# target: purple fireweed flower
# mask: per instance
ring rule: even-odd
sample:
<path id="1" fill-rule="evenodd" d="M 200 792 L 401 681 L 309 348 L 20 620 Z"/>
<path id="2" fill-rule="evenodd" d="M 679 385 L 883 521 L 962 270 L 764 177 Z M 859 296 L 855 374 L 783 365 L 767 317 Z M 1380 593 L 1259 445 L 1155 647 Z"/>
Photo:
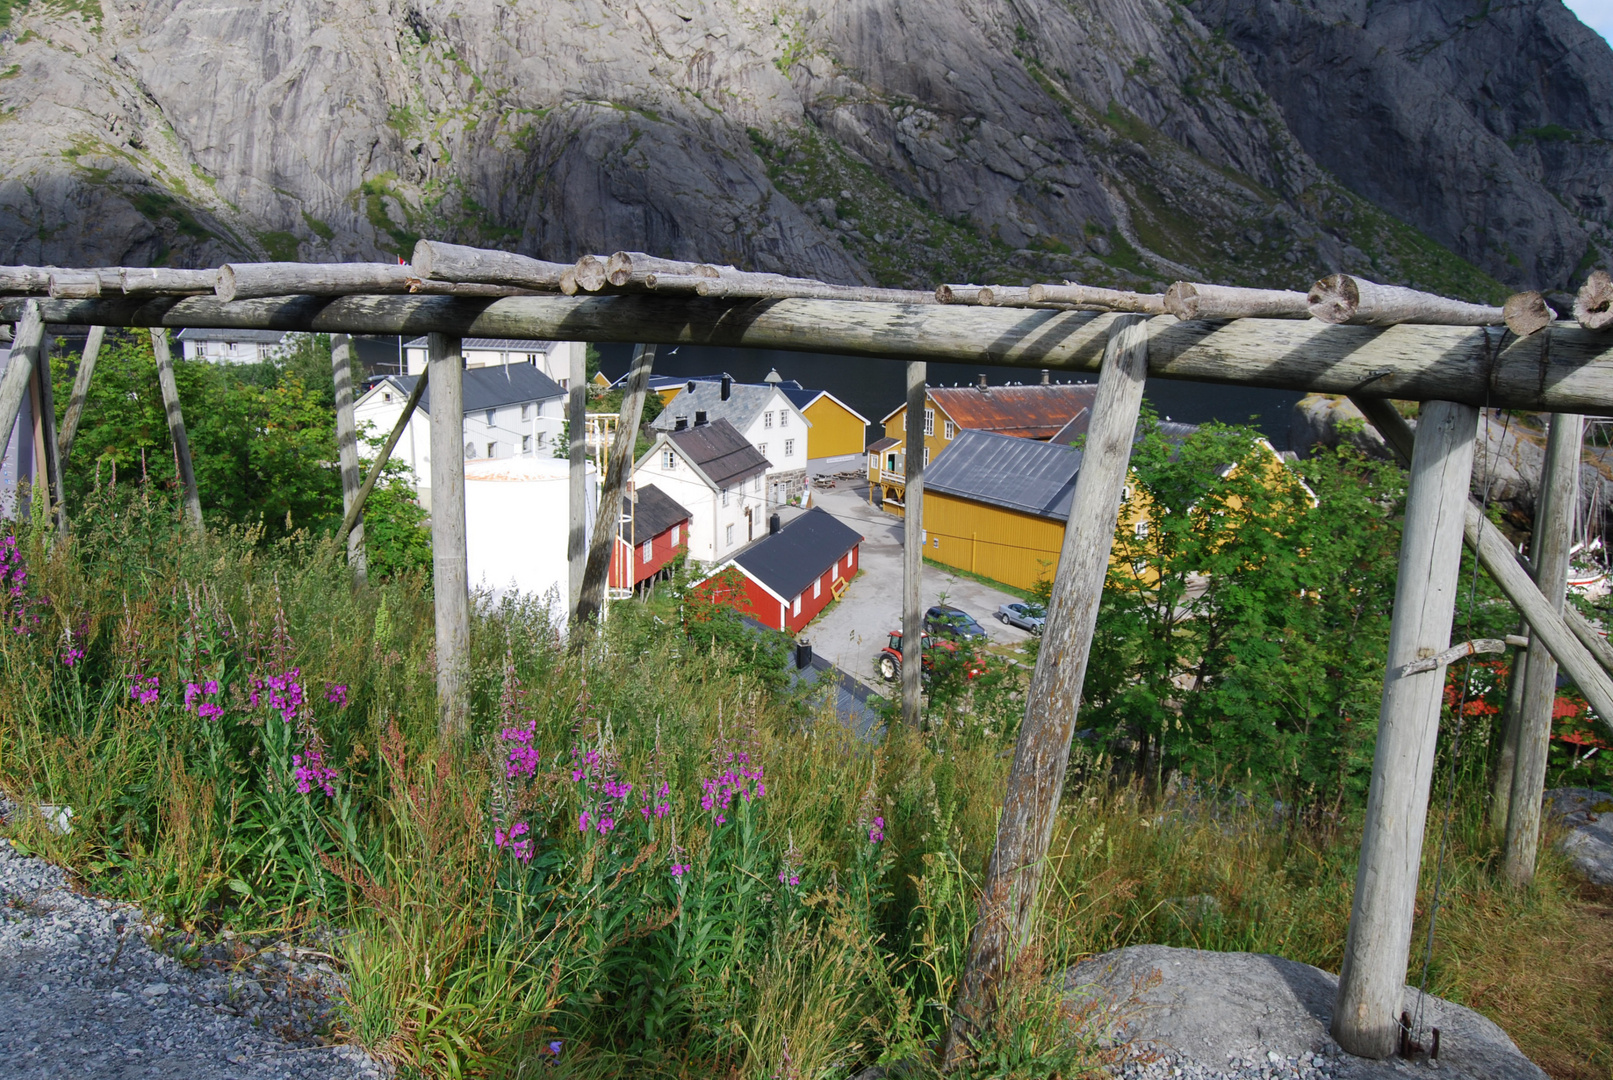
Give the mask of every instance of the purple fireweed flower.
<path id="1" fill-rule="evenodd" d="M 153 705 L 158 702 L 160 682 L 158 676 L 154 675 L 146 677 L 137 676 L 131 681 L 129 693 L 131 698 L 143 705 Z"/>
<path id="2" fill-rule="evenodd" d="M 320 787 L 328 797 L 334 797 L 335 791 L 332 782 L 339 777 L 338 771 L 327 767 L 323 762 L 320 750 L 313 748 L 307 748 L 304 753 L 293 756 L 294 773 L 298 792 L 306 795 L 311 793 L 314 787 Z"/>
<path id="3" fill-rule="evenodd" d="M 587 811 L 583 811 L 579 816 L 578 824 L 579 826 L 579 832 L 586 833 L 589 827 L 590 815 Z"/>
<path id="4" fill-rule="evenodd" d="M 671 875 L 675 878 L 680 878 L 692 869 L 691 864 L 683 863 L 685 864 L 673 863 L 670 869 Z"/>
<path id="5" fill-rule="evenodd" d="M 70 647 L 61 654 L 61 661 L 64 666 L 72 667 L 86 655 L 84 651 L 75 647 Z"/>
<path id="6" fill-rule="evenodd" d="M 702 809 L 713 812 L 715 824 L 720 825 L 726 822 L 725 810 L 732 805 L 736 797 L 746 803 L 765 796 L 764 769 L 759 765 L 751 768 L 748 755 L 740 752 L 727 755 L 727 761 L 737 761 L 739 768 L 725 768 L 718 776 L 701 781 L 701 786 L 704 793 L 701 800 Z"/>
<path id="7" fill-rule="evenodd" d="M 279 711 L 287 724 L 292 723 L 306 699 L 300 680 L 300 668 L 293 667 L 281 674 L 260 678 L 254 677 L 251 681 L 252 690 L 249 699 L 252 706 L 257 707 L 261 703 L 271 709 Z"/>
<path id="8" fill-rule="evenodd" d="M 332 684 L 326 683 L 325 697 L 328 702 L 342 708 L 347 705 L 348 687 L 342 684 Z"/>
<path id="9" fill-rule="evenodd" d="M 884 820 L 882 816 L 876 816 L 868 833 L 870 843 L 880 843 L 884 838 Z"/>
<path id="10" fill-rule="evenodd" d="M 513 857 L 522 862 L 529 862 L 533 854 L 533 843 L 529 836 L 529 826 L 524 822 L 516 822 L 507 832 L 502 829 L 496 829 L 494 834 L 495 846 L 502 848 L 508 847 Z"/>
<path id="11" fill-rule="evenodd" d="M 187 682 L 184 697 L 184 708 L 207 720 L 216 720 L 222 718 L 224 711 L 219 703 L 199 699 L 220 693 L 220 684 L 215 680 L 209 680 L 202 684 Z"/>
<path id="12" fill-rule="evenodd" d="M 500 738 L 507 744 L 508 752 L 506 767 L 507 778 L 530 778 L 535 774 L 541 757 L 534 745 L 536 721 L 532 720 L 525 728 L 507 727 L 500 732 Z"/>
<path id="13" fill-rule="evenodd" d="M 586 809 L 578 816 L 579 832 L 586 833 L 591 829 L 601 836 L 609 835 L 618 825 L 617 815 L 623 812 L 621 804 L 627 800 L 633 789 L 633 784 L 618 779 L 615 774 L 616 761 L 598 751 L 591 750 L 583 752 L 574 747 L 572 751 L 574 762 L 572 773 L 573 782 L 584 786 L 589 795 L 584 797 Z"/>

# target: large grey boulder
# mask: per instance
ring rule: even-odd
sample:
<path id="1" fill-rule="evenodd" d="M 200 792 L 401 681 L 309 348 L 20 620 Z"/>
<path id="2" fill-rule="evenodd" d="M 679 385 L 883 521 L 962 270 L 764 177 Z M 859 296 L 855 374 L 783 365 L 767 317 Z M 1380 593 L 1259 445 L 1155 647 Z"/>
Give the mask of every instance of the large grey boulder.
<path id="1" fill-rule="evenodd" d="M 1102 1038 L 1153 1047 L 1178 1063 L 1242 1074 L 1247 1066 L 1269 1063 L 1280 1076 L 1309 1071 L 1292 1063 L 1321 1061 L 1318 1070 L 1339 1080 L 1386 1080 L 1417 1075 L 1448 1080 L 1545 1080 L 1546 1074 L 1523 1055 L 1499 1026 L 1470 1009 L 1433 997 L 1421 998 L 1424 1024 L 1442 1031 L 1437 1065 L 1396 1059 L 1375 1061 L 1347 1056 L 1328 1034 L 1338 977 L 1313 966 L 1269 955 L 1211 952 L 1145 944 L 1115 951 L 1079 964 L 1067 973 L 1066 985 L 1077 1003 L 1097 1004 L 1090 1031 Z M 1417 1015 L 1419 993 L 1407 986 L 1403 1008 Z"/>
<path id="2" fill-rule="evenodd" d="M 1578 871 L 1594 884 L 1613 885 L 1613 795 L 1587 788 L 1573 787 L 1549 790 L 1544 794 L 1549 813 L 1568 828 L 1559 846 Z"/>

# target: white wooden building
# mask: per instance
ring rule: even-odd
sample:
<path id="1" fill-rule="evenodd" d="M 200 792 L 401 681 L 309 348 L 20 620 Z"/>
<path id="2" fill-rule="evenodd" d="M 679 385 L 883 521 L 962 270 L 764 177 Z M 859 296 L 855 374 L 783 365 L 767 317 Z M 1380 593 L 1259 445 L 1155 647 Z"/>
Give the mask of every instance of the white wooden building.
<path id="1" fill-rule="evenodd" d="M 763 481 L 769 467 L 768 460 L 726 420 L 719 420 L 659 433 L 653 447 L 634 464 L 634 486 L 655 485 L 690 512 L 688 547 L 690 559 L 709 565 L 716 564 L 767 531 L 767 504 Z"/>
<path id="2" fill-rule="evenodd" d="M 676 394 L 651 426 L 658 431 L 671 432 L 726 420 L 768 463 L 764 485 L 768 507 L 799 500 L 806 488 L 809 421 L 778 385 L 737 383 L 725 375 L 715 379 L 690 379 L 684 389 Z"/>
<path id="3" fill-rule="evenodd" d="M 531 364 L 563 389 L 568 389 L 570 368 L 574 350 L 586 352 L 587 344 L 583 342 L 482 338 L 464 338 L 460 345 L 467 369 Z M 404 347 L 407 373 L 417 375 L 425 370 L 427 355 L 427 339 L 419 337 L 405 343 Z"/>
<path id="4" fill-rule="evenodd" d="M 281 349 L 285 336 L 284 332 L 246 329 L 220 329 L 187 327 L 178 332 L 177 337 L 184 359 L 240 364 L 264 362 L 275 357 Z"/>

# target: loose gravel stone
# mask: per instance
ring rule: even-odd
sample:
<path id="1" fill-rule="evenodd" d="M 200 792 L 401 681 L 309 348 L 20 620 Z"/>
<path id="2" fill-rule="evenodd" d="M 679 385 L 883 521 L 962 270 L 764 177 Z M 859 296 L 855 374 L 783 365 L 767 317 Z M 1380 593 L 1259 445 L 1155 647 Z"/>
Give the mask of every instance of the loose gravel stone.
<path id="1" fill-rule="evenodd" d="M 136 907 L 74 893 L 60 868 L 18 853 L 8 840 L 0 838 L 0 1075 L 10 1080 L 135 1080 L 142 1077 L 182 1080 L 377 1080 L 388 1072 L 356 1047 L 322 1045 L 316 1033 L 324 1029 L 340 981 L 326 968 L 301 962 L 298 951 L 285 946 L 244 961 L 246 971 L 237 970 L 228 943 L 203 948 L 191 967 L 154 948 L 147 937 L 153 930 Z M 266 995 L 259 979 L 274 990 Z"/>

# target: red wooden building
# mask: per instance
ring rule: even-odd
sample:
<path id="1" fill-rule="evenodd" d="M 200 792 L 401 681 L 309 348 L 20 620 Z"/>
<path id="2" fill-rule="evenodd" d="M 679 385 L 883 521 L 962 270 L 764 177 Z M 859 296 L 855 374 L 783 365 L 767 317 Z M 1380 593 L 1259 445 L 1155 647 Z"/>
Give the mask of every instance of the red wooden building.
<path id="1" fill-rule="evenodd" d="M 660 575 L 678 554 L 687 547 L 691 512 L 655 486 L 645 484 L 623 498 L 620 529 L 613 549 L 608 580 L 609 587 L 617 589 L 636 589 Z"/>
<path id="2" fill-rule="evenodd" d="M 861 535 L 823 510 L 814 507 L 781 525 L 777 513 L 770 518 L 769 534 L 742 549 L 716 570 L 718 575 L 732 568 L 742 576 L 741 591 L 750 615 L 764 625 L 794 634 L 841 594 L 857 572 Z"/>

